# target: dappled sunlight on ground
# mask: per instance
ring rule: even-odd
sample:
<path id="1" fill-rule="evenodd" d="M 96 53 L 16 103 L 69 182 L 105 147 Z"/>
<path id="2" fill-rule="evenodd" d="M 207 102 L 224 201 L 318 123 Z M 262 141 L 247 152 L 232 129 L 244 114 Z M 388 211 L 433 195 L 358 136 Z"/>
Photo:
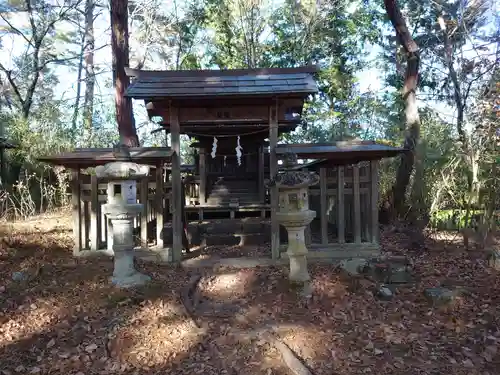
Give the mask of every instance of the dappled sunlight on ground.
<path id="1" fill-rule="evenodd" d="M 204 296 L 209 298 L 212 297 L 220 299 L 235 298 L 241 297 L 242 299 L 248 293 L 248 289 L 255 280 L 255 274 L 253 269 L 245 269 L 243 270 L 239 270 L 223 271 L 207 279 L 201 286 Z"/>
<path id="2" fill-rule="evenodd" d="M 199 341 L 200 337 L 198 329 L 178 311 L 175 307 L 170 309 L 162 304 L 156 304 L 147 302 L 111 335 L 108 346 L 111 358 L 116 362 L 127 363 L 132 366 L 144 368 L 154 368 L 160 366 L 168 367 L 175 365 L 178 360 L 182 358 L 182 353 L 188 353 Z"/>
<path id="3" fill-rule="evenodd" d="M 33 302 L 18 306 L 13 313 L 0 317 L 0 347 L 4 347 L 10 343 L 38 334 L 45 331 L 50 328 L 52 324 L 57 323 L 61 316 L 63 316 L 64 308 L 57 306 L 55 300 L 50 298 L 45 300 L 38 300 Z"/>

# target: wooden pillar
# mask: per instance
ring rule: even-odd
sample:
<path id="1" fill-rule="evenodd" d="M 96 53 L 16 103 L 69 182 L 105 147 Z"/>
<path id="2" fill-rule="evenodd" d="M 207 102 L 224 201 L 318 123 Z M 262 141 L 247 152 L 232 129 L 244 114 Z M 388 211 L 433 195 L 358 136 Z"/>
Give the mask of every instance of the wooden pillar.
<path id="1" fill-rule="evenodd" d="M 163 233 L 164 227 L 164 217 L 165 207 L 164 203 L 165 201 L 164 192 L 164 188 L 163 163 L 156 165 L 156 179 L 155 177 L 156 185 L 155 203 L 156 209 L 156 242 L 158 250 L 163 249 L 164 247 Z"/>
<path id="2" fill-rule="evenodd" d="M 265 194 L 266 188 L 264 185 L 265 176 L 264 174 L 265 170 L 264 153 L 264 146 L 260 145 L 258 149 L 258 186 L 259 200 L 263 205 L 265 202 Z"/>
<path id="3" fill-rule="evenodd" d="M 80 176 L 80 169 L 78 168 L 72 171 L 71 185 L 72 199 L 72 214 L 74 242 L 73 255 L 78 256 L 82 248 L 82 242 L 81 209 L 81 203 Z"/>
<path id="4" fill-rule="evenodd" d="M 353 184 L 354 216 L 354 239 L 355 243 L 361 243 L 361 215 L 360 192 L 360 182 L 359 165 L 355 163 L 352 167 L 353 171 Z"/>
<path id="5" fill-rule="evenodd" d="M 269 138 L 270 148 L 269 146 L 270 154 L 270 180 L 274 178 L 278 171 L 278 165 L 277 161 L 276 148 L 278 137 L 278 123 L 277 119 L 278 107 L 277 99 L 274 104 L 269 107 Z M 279 225 L 277 219 L 278 197 L 278 190 L 276 186 L 270 187 L 271 209 L 271 251 L 273 259 L 278 259 L 280 256 L 280 246 Z"/>
<path id="6" fill-rule="evenodd" d="M 206 175 L 206 152 L 205 148 L 201 147 L 199 150 L 199 176 L 200 180 L 199 191 L 199 201 L 200 205 L 202 205 L 206 203 L 206 184 L 207 180 Z"/>
<path id="7" fill-rule="evenodd" d="M 177 107 L 170 105 L 170 120 L 171 142 L 171 147 L 173 152 L 171 165 L 172 169 L 171 184 L 172 182 L 172 224 L 173 234 L 172 257 L 172 261 L 176 262 L 181 260 L 182 252 L 182 238 L 183 234 L 182 219 L 182 199 L 186 199 L 182 195 L 181 178 L 180 165 L 180 127 Z"/>
<path id="8" fill-rule="evenodd" d="M 83 210 L 81 221 L 82 233 L 83 238 L 82 241 L 82 249 L 85 250 L 90 250 L 89 241 L 90 243 L 90 227 L 89 229 L 91 219 L 90 208 L 90 201 L 88 201 L 82 200 L 82 204 Z"/>
<path id="9" fill-rule="evenodd" d="M 147 176 L 140 179 L 140 189 L 139 187 L 140 192 L 139 201 L 143 206 L 143 210 L 140 216 L 140 228 L 141 248 L 148 248 L 148 227 L 147 229 L 148 221 L 148 192 L 149 186 L 148 188 L 149 177 Z"/>
<path id="10" fill-rule="evenodd" d="M 371 242 L 374 244 L 378 244 L 379 240 L 379 216 L 378 199 L 379 187 L 378 182 L 379 160 L 373 160 L 370 165 L 371 177 L 371 192 L 370 196 L 371 212 Z"/>
<path id="11" fill-rule="evenodd" d="M 326 168 L 320 168 L 320 213 L 321 235 L 321 242 L 324 246 L 328 244 L 328 233 L 327 226 L 328 220 L 327 216 L 328 212 L 328 206 L 327 183 L 327 177 Z"/>
<path id="12" fill-rule="evenodd" d="M 338 200 L 337 209 L 337 227 L 338 233 L 337 235 L 338 243 L 345 243 L 345 220 L 344 215 L 345 217 L 344 198 L 344 166 L 337 166 L 337 202 Z"/>
<path id="13" fill-rule="evenodd" d="M 101 227 L 100 222 L 101 216 L 99 212 L 98 189 L 98 181 L 97 177 L 94 173 L 91 177 L 91 216 L 90 231 L 91 235 L 90 242 L 91 243 L 90 248 L 91 250 L 95 251 L 99 250 L 100 244 L 100 234 L 99 232 Z"/>

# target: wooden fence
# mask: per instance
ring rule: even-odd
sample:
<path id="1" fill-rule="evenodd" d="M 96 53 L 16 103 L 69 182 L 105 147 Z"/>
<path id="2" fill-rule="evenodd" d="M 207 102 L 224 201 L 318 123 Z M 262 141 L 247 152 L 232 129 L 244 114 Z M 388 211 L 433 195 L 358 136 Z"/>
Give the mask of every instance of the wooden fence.
<path id="1" fill-rule="evenodd" d="M 73 216 L 73 229 L 75 244 L 74 255 L 85 255 L 85 252 L 108 251 L 112 249 L 112 228 L 102 211 L 102 206 L 107 200 L 107 183 L 99 180 L 95 175 L 89 175 L 74 171 L 72 175 L 71 185 Z M 134 222 L 134 231 L 137 245 L 143 248 L 154 247 L 160 249 L 164 247 L 162 238 L 164 222 L 167 217 L 171 190 L 170 183 L 165 183 L 161 169 L 153 170 L 154 175 L 146 177 L 137 182 L 137 201 L 144 205 L 144 211 Z M 157 189 L 158 184 L 161 188 Z"/>
<path id="2" fill-rule="evenodd" d="M 378 161 L 371 161 L 343 167 L 325 167 L 317 168 L 320 178 L 320 183 L 310 188 L 310 209 L 316 210 L 317 214 L 315 222 L 319 222 L 319 235 L 310 237 L 311 250 L 320 249 L 328 251 L 316 253 L 330 256 L 335 252 L 342 256 L 366 256 L 378 251 L 379 224 L 378 219 Z M 107 200 L 107 182 L 97 180 L 97 176 L 73 172 L 72 181 L 72 197 L 75 246 L 74 251 L 75 255 L 83 255 L 87 252 L 108 251 L 112 249 L 112 227 L 102 212 L 102 206 Z M 144 205 L 144 212 L 135 220 L 134 228 L 138 247 L 160 250 L 165 247 L 163 237 L 164 226 L 170 217 L 170 198 L 171 190 L 170 183 L 161 169 L 152 170 L 152 175 L 137 182 L 137 201 Z M 197 198 L 199 189 L 199 181 L 187 179 L 185 187 L 186 205 L 192 204 L 191 199 Z M 282 243 L 282 250 L 287 246 Z"/>
<path id="3" fill-rule="evenodd" d="M 339 254 L 345 256 L 345 252 L 348 248 L 350 256 L 369 255 L 378 251 L 379 232 L 378 203 L 379 188 L 378 183 L 378 161 L 372 161 L 346 166 L 318 168 L 320 183 L 310 188 L 310 209 L 315 210 L 319 221 L 319 236 L 311 236 L 311 248 L 323 249 L 333 251 L 341 250 Z"/>

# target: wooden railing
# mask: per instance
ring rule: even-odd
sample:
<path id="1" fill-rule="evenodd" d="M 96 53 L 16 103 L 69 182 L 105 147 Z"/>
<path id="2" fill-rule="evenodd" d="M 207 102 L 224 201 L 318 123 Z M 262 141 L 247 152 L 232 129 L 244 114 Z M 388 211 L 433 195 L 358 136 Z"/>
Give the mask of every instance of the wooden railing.
<path id="1" fill-rule="evenodd" d="M 321 229 L 321 245 L 341 245 L 351 241 L 353 246 L 369 245 L 373 248 L 378 247 L 378 161 L 343 167 L 319 168 L 320 183 L 310 188 L 310 208 L 317 211 Z M 96 176 L 74 172 L 72 180 L 72 198 L 75 245 L 74 254 L 110 250 L 112 246 L 112 228 L 102 212 L 102 206 L 107 200 L 107 184 L 98 180 Z M 165 175 L 155 170 L 154 175 L 144 178 L 137 183 L 137 202 L 144 205 L 144 212 L 135 220 L 134 229 L 138 246 L 164 248 L 163 235 L 164 224 L 170 218 L 171 187 L 169 182 L 164 181 Z M 191 206 L 198 204 L 200 183 L 198 176 L 191 176 L 185 179 L 185 188 L 186 205 Z M 334 224 L 337 230 L 335 241 L 329 240 L 329 224 Z"/>
<path id="2" fill-rule="evenodd" d="M 76 171 L 72 175 L 72 183 L 73 231 L 75 239 L 75 246 L 74 251 L 75 255 L 82 255 L 81 252 L 111 250 L 112 242 L 112 229 L 102 210 L 102 206 L 107 200 L 107 183 L 102 182 L 94 175 L 82 174 Z M 154 242 L 154 246 L 163 248 L 162 232 L 165 218 L 167 217 L 171 191 L 170 184 L 162 182 L 163 176 L 148 176 L 137 182 L 137 202 L 144 205 L 144 212 L 134 221 L 134 229 L 138 246 L 147 247 Z M 161 190 L 157 189 L 159 178 Z"/>
<path id="3" fill-rule="evenodd" d="M 357 245 L 364 243 L 377 245 L 378 241 L 378 161 L 355 164 L 351 166 L 319 169 L 320 181 L 318 185 L 310 187 L 310 208 L 317 211 L 321 224 L 321 244 L 325 245 L 329 244 L 328 225 L 333 223 L 337 229 L 336 238 L 336 243 L 352 242 Z"/>

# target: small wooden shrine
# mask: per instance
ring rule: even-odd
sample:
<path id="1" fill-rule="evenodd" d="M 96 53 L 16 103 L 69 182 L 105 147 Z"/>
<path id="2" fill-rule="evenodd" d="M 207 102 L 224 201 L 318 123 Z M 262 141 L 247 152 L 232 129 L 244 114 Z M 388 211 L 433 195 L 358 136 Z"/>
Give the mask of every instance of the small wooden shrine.
<path id="1" fill-rule="evenodd" d="M 269 138 L 269 176 L 277 173 L 276 145 L 280 132 L 291 131 L 299 124 L 305 99 L 319 90 L 312 75 L 317 72 L 315 66 L 297 68 L 271 69 L 176 71 L 143 71 L 130 69 L 126 72 L 133 80 L 126 93 L 129 98 L 144 99 L 149 117 L 161 118 L 160 124 L 171 134 L 172 161 L 171 165 L 173 250 L 173 260 L 180 260 L 182 231 L 181 218 L 181 197 L 180 134 L 186 134 L 197 139 L 198 168 L 199 175 L 195 177 L 198 194 L 197 208 L 203 213 L 204 209 L 226 209 L 230 206 L 239 210 L 252 209 L 266 209 L 265 167 L 263 141 Z M 271 246 L 277 252 L 279 248 L 279 230 L 275 215 L 277 204 L 277 192 L 275 188 L 270 188 Z"/>

